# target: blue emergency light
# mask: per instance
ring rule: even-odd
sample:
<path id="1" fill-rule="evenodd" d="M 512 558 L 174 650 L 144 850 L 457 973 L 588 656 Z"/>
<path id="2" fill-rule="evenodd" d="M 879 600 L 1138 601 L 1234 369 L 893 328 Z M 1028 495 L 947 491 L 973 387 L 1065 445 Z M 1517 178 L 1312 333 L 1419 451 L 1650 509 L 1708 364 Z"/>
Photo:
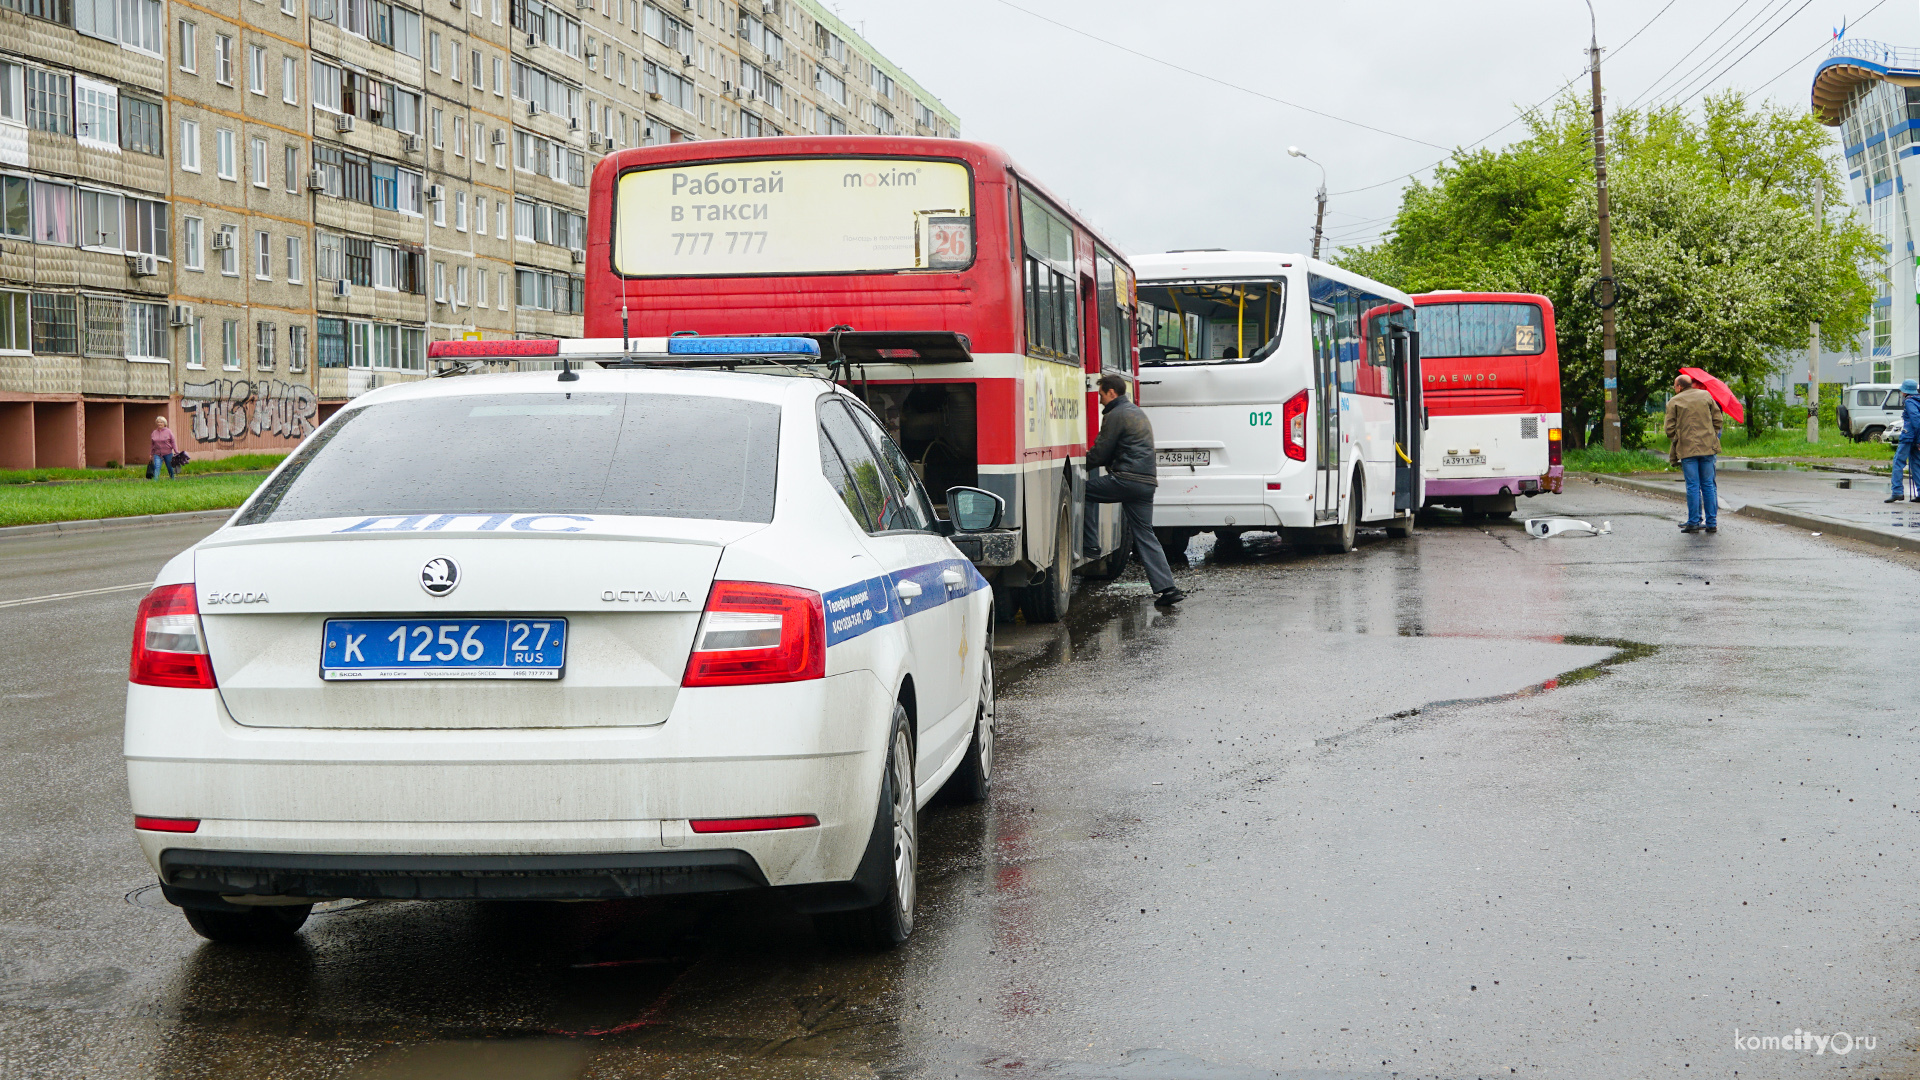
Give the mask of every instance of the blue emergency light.
<path id="1" fill-rule="evenodd" d="M 714 337 L 676 336 L 667 340 L 668 355 L 804 355 L 814 357 L 820 357 L 820 347 L 813 339 L 802 337 L 742 336 L 718 336 Z"/>

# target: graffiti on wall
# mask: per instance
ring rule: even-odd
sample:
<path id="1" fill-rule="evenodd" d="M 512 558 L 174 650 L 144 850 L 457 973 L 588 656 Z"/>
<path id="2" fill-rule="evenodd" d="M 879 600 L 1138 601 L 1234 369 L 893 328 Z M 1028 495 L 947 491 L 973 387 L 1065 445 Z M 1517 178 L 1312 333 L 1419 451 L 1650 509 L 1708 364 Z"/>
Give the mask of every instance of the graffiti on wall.
<path id="1" fill-rule="evenodd" d="M 310 387 L 277 379 L 253 382 L 243 379 L 219 379 L 201 383 L 184 384 L 181 405 L 191 416 L 193 438 L 202 443 L 229 443 L 248 434 L 300 440 L 315 429 L 319 400 Z"/>

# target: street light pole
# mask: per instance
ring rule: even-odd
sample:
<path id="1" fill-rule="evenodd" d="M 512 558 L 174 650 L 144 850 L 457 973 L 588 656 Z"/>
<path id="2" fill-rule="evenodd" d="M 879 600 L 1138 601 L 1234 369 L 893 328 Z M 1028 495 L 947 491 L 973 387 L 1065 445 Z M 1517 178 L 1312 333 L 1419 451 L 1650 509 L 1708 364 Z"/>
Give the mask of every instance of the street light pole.
<path id="1" fill-rule="evenodd" d="M 1809 445 L 1819 442 L 1819 420 L 1818 416 L 1820 388 L 1818 380 L 1821 344 L 1820 340 L 1821 324 L 1817 319 L 1811 322 L 1808 391 L 1806 396 L 1807 408 L 1806 438 Z M 1822 165 L 1822 174 L 1817 181 L 1814 199 L 1815 224 L 1820 236 L 1819 253 L 1824 255 L 1824 196 L 1825 162 L 1823 158 Z"/>
<path id="2" fill-rule="evenodd" d="M 1607 183 L 1607 162 L 1605 142 L 1600 48 L 1597 39 L 1597 20 L 1591 0 L 1587 0 L 1592 28 L 1590 51 L 1600 273 L 1596 286 L 1596 297 L 1602 308 L 1604 413 L 1603 420 L 1603 445 L 1609 452 L 1621 449 L 1621 433 L 1619 416 L 1615 308 L 1618 293 L 1613 275 L 1609 193 Z"/>
<path id="3" fill-rule="evenodd" d="M 1316 217 L 1312 245 L 1311 258 L 1319 259 L 1323 232 L 1324 215 L 1327 199 L 1325 167 L 1307 155 L 1297 147 L 1290 146 L 1287 151 L 1290 156 L 1302 158 L 1314 164 L 1320 169 L 1322 176 L 1321 184 L 1316 194 Z"/>

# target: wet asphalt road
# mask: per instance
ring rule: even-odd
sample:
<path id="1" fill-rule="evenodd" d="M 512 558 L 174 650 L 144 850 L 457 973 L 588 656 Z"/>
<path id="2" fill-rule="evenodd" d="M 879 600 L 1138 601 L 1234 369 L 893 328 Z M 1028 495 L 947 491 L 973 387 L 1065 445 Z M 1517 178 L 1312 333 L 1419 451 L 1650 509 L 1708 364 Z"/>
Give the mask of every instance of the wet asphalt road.
<path id="1" fill-rule="evenodd" d="M 1434 524 L 1408 543 L 1373 536 L 1352 556 L 1299 555 L 1253 536 L 1235 559 L 1209 558 L 1180 573 L 1193 598 L 1175 614 L 1156 613 L 1138 581 L 1081 590 L 1067 626 L 1002 631 L 1001 777 L 989 806 L 927 812 L 919 930 L 910 945 L 885 957 L 829 953 L 799 920 L 743 902 L 479 905 L 369 904 L 314 916 L 295 949 L 253 954 L 201 943 L 157 897 L 131 836 L 118 741 L 127 640 L 139 589 L 9 608 L 8 600 L 143 581 L 203 526 L 0 543 L 0 722 L 5 876 L 0 878 L 0 1077 L 423 1078 L 1017 1076 L 1134 1080 L 1342 1077 L 1916 1077 L 1920 795 L 1912 565 L 1777 526 L 1732 519 L 1716 538 L 1679 536 L 1673 503 L 1581 484 L 1552 510 L 1612 521 L 1611 537 L 1533 541 L 1515 525 Z M 1849 1052 L 1736 1048 L 1736 1032 L 1870 1037 Z"/>

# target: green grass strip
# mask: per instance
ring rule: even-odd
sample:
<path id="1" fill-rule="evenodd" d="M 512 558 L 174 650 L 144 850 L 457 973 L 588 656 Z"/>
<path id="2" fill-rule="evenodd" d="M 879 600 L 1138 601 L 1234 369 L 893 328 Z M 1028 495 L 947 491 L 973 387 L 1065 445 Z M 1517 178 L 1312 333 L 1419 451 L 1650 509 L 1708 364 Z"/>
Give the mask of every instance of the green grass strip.
<path id="1" fill-rule="evenodd" d="M 52 468 L 25 470 L 0 470 L 0 485 L 59 481 L 144 479 L 147 467 L 143 462 L 114 469 L 84 469 Z M 285 457 L 285 453 L 251 453 L 235 455 L 217 460 L 190 460 L 180 474 L 189 476 L 239 472 L 271 470 Z"/>
<path id="2" fill-rule="evenodd" d="M 0 486 L 0 526 L 8 526 L 229 508 L 238 507 L 265 478 L 260 475 L 215 475 L 165 480 L 120 480 L 78 484 Z"/>

